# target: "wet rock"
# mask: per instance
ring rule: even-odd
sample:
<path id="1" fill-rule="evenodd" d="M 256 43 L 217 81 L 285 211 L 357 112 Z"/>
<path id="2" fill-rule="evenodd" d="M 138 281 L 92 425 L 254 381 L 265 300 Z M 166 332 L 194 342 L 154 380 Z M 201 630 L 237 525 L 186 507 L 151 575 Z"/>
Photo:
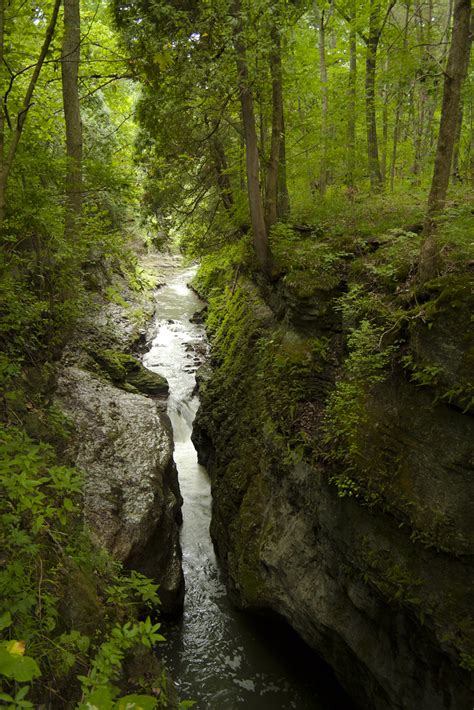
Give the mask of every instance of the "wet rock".
<path id="1" fill-rule="evenodd" d="M 213 370 L 210 364 L 205 362 L 199 366 L 196 371 L 195 376 L 197 386 L 199 390 L 205 386 L 210 380 L 213 374 Z"/>
<path id="2" fill-rule="evenodd" d="M 378 710 L 462 710 L 473 706 L 474 680 L 469 670 L 474 654 L 474 622 L 472 618 L 472 554 L 474 550 L 472 451 L 474 420 L 457 402 L 472 379 L 472 346 L 468 335 L 469 311 L 466 294 L 457 284 L 446 308 L 447 290 L 441 291 L 436 320 L 428 325 L 415 323 L 406 344 L 419 367 L 436 365 L 436 379 L 419 387 L 396 362 L 383 381 L 366 393 L 364 423 L 360 432 L 359 490 L 369 491 L 371 499 L 339 494 L 331 479 L 342 471 L 318 455 L 319 449 L 304 462 L 295 463 L 257 408 L 267 392 L 259 384 L 266 376 L 259 368 L 260 352 L 249 343 L 234 368 L 217 367 L 201 389 L 202 406 L 195 420 L 193 438 L 201 461 L 207 465 L 212 479 L 213 503 L 212 536 L 235 604 L 246 609 L 276 611 L 334 668 L 342 684 L 362 708 Z M 332 347 L 306 389 L 305 416 L 299 422 L 319 446 L 320 424 L 328 394 L 334 389 L 335 371 L 343 367 L 344 324 L 334 304 L 335 293 L 283 303 L 281 292 L 274 299 L 300 334 L 327 338 Z M 237 324 L 227 320 L 229 348 Z"/>
<path id="3" fill-rule="evenodd" d="M 125 565 L 138 570 L 158 581 L 164 612 L 173 612 L 182 605 L 183 585 L 179 528 L 181 499 L 176 472 L 172 457 L 173 445 L 169 420 L 154 401 L 139 394 L 128 393 L 100 379 L 92 373 L 73 367 L 63 369 L 58 378 L 57 401 L 62 410 L 73 422 L 77 433 L 72 454 L 76 464 L 84 473 L 84 517 L 97 543 L 106 548 Z"/>
<path id="4" fill-rule="evenodd" d="M 204 308 L 198 311 L 196 311 L 190 319 L 190 322 L 196 324 L 203 324 L 208 310 L 207 306 L 204 307 Z"/>
<path id="5" fill-rule="evenodd" d="M 89 351 L 95 361 L 113 382 L 125 387 L 129 385 L 129 391 L 135 391 L 154 396 L 167 395 L 169 390 L 168 383 L 164 377 L 147 369 L 134 357 L 128 354 L 108 349 L 97 351 Z"/>

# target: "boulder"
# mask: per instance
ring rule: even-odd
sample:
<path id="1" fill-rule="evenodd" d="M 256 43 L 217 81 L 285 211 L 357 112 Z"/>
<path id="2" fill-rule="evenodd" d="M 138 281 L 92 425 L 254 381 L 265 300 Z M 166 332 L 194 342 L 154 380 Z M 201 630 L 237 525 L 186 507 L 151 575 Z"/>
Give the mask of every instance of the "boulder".
<path id="1" fill-rule="evenodd" d="M 129 391 L 137 391 L 147 395 L 156 396 L 167 395 L 169 390 L 168 384 L 165 378 L 160 375 L 149 370 L 140 363 L 138 359 L 126 353 L 120 352 L 110 349 L 104 349 L 100 350 L 91 350 L 90 353 L 94 360 L 101 369 L 103 373 L 115 383 Z"/>
<path id="2" fill-rule="evenodd" d="M 183 597 L 183 581 L 179 535 L 181 500 L 176 471 L 172 457 L 173 445 L 170 423 L 167 416 L 155 401 L 141 395 L 124 391 L 102 380 L 92 373 L 75 367 L 65 367 L 58 377 L 57 402 L 66 416 L 72 420 L 76 431 L 71 453 L 76 465 L 84 472 L 84 515 L 86 523 L 97 543 L 110 551 L 115 558 L 151 577 L 159 583 L 163 610 L 170 613 L 180 609 Z"/>

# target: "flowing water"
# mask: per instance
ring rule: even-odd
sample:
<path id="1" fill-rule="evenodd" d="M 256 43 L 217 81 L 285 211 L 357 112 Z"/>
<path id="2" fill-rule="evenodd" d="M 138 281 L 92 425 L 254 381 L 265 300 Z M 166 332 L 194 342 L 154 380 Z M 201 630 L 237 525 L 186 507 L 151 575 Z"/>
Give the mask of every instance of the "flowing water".
<path id="1" fill-rule="evenodd" d="M 187 285 L 195 273 L 195 268 L 187 268 L 174 273 L 157 294 L 157 319 L 154 325 L 151 348 L 144 358 L 144 365 L 168 378 L 170 389 L 168 411 L 173 427 L 175 442 L 174 456 L 178 471 L 181 491 L 184 500 L 182 537 L 183 563 L 186 585 L 184 615 L 178 623 L 165 627 L 166 648 L 160 650 L 176 683 L 181 697 L 196 699 L 199 710 L 232 710 L 242 708 L 249 710 L 281 710 L 295 708 L 299 710 L 343 710 L 350 707 L 329 671 L 285 625 L 250 617 L 234 609 L 229 603 L 216 560 L 209 532 L 211 509 L 210 483 L 205 469 L 198 464 L 196 451 L 191 440 L 192 424 L 199 402 L 195 392 L 195 371 L 205 358 L 207 345 L 203 326 L 189 320 L 205 305 Z"/>

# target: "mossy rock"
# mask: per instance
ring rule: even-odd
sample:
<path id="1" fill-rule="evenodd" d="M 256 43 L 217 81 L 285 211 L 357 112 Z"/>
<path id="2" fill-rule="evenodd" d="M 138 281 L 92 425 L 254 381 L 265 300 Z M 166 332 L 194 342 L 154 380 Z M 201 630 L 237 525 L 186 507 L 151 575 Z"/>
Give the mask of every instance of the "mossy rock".
<path id="1" fill-rule="evenodd" d="M 131 358 L 131 356 L 109 349 L 104 349 L 97 351 L 91 351 L 91 355 L 103 372 L 109 378 L 114 382 L 119 383 L 125 382 L 127 371 L 124 358 Z M 135 362 L 139 365 L 138 361 Z"/>
<path id="2" fill-rule="evenodd" d="M 71 558 L 66 558 L 65 563 L 65 569 L 67 573 L 64 584 L 63 597 L 60 609 L 60 617 L 67 630 L 74 629 L 85 635 L 92 636 L 103 626 L 103 620 L 104 610 L 99 598 L 95 579 L 91 573 L 81 567 Z"/>
<path id="3" fill-rule="evenodd" d="M 165 378 L 160 375 L 149 370 L 142 366 L 141 365 L 139 370 L 135 370 L 127 374 L 126 382 L 134 387 L 139 391 L 145 394 L 152 395 L 164 395 L 168 394 L 169 388 L 168 384 Z"/>
<path id="4" fill-rule="evenodd" d="M 167 395 L 169 390 L 168 383 L 164 377 L 147 369 L 134 357 L 128 354 L 108 349 L 97 351 L 91 351 L 91 355 L 102 371 L 110 380 L 128 391 L 141 393 L 154 396 Z"/>
<path id="5" fill-rule="evenodd" d="M 119 684 L 123 693 L 146 693 L 159 698 L 159 707 L 165 710 L 175 710 L 179 705 L 179 699 L 176 687 L 172 678 L 163 664 L 152 650 L 138 644 L 127 652 L 124 660 L 123 671 L 123 679 Z"/>

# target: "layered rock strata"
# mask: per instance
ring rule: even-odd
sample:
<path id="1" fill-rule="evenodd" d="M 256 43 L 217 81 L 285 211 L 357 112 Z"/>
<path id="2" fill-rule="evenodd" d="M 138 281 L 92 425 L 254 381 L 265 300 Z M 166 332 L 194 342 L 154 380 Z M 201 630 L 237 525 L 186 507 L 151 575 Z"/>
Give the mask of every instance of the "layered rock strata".
<path id="1" fill-rule="evenodd" d="M 202 405 L 195 424 L 194 442 L 212 477 L 213 505 L 212 536 L 235 603 L 245 609 L 278 612 L 335 669 L 339 679 L 362 709 L 468 710 L 474 702 L 474 622 L 473 618 L 474 478 L 472 466 L 474 423 L 466 398 L 472 379 L 472 346 L 468 333 L 470 299 L 460 286 L 447 290 L 445 281 L 431 297 L 436 305 L 432 319 L 412 318 L 392 347 L 390 360 L 361 388 L 355 368 L 347 375 L 347 325 L 337 304 L 343 287 L 312 296 L 300 305 L 282 289 L 265 297 L 278 317 L 273 319 L 252 286 L 241 279 L 237 289 L 230 275 L 228 291 L 221 278 L 222 303 L 214 302 L 211 336 L 214 344 L 214 374 L 201 385 Z M 351 422 L 342 443 L 326 438 L 329 402 L 342 422 Z"/>

